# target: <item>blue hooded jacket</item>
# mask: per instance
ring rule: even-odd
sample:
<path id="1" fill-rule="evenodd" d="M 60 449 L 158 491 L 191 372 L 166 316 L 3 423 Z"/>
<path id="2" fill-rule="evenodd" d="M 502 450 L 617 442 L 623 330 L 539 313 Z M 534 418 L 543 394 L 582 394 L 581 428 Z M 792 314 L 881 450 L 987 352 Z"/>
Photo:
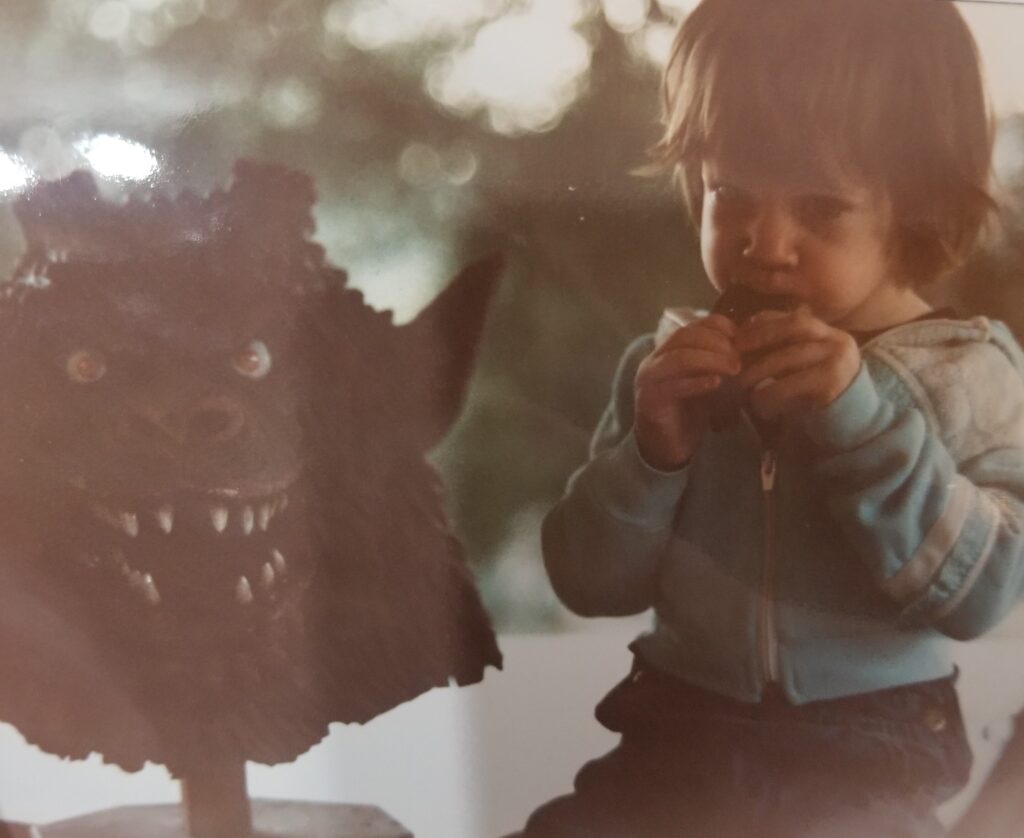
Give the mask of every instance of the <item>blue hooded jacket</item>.
<path id="1" fill-rule="evenodd" d="M 590 461 L 572 476 L 565 495 L 546 517 L 542 531 L 545 562 L 557 594 L 573 611 L 589 616 L 636 614 L 653 607 L 654 627 L 638 639 L 636 649 L 648 663 L 688 682 L 742 701 L 757 701 L 768 682 L 777 682 L 794 703 L 845 696 L 949 675 L 951 639 L 972 639 L 997 623 L 1017 602 L 1024 584 L 1024 355 L 1004 324 L 980 317 L 969 320 L 930 319 L 898 325 L 863 345 L 860 373 L 835 401 L 787 423 L 772 448 L 765 448 L 748 418 L 722 433 L 707 432 L 692 460 L 680 472 L 659 472 L 641 460 L 632 431 L 633 382 L 638 364 L 654 345 L 653 335 L 640 338 L 628 348 L 616 376 L 612 401 L 594 435 Z"/>

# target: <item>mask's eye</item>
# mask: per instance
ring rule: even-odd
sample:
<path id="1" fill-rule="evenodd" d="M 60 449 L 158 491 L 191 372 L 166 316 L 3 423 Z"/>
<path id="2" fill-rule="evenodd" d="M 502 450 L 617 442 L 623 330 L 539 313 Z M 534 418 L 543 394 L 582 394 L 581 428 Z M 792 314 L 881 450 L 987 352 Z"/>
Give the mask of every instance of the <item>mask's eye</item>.
<path id="1" fill-rule="evenodd" d="M 234 355 L 232 363 L 236 371 L 245 377 L 256 380 L 265 377 L 271 369 L 271 356 L 267 347 L 262 341 L 253 340 Z"/>
<path id="2" fill-rule="evenodd" d="M 94 383 L 103 377 L 107 369 L 105 358 L 98 350 L 80 349 L 71 353 L 68 357 L 65 369 L 69 378 L 76 383 L 85 384 Z"/>

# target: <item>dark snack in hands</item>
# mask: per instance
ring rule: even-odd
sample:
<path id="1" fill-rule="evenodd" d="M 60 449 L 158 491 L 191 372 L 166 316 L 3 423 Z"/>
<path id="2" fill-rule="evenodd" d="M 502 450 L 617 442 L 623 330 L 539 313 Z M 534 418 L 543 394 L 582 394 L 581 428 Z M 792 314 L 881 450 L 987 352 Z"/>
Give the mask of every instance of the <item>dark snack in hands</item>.
<path id="1" fill-rule="evenodd" d="M 791 298 L 786 295 L 762 293 L 741 285 L 732 285 L 720 296 L 712 309 L 712 313 L 722 314 L 739 326 L 753 315 L 766 310 L 774 310 L 785 311 L 791 307 Z"/>
<path id="2" fill-rule="evenodd" d="M 711 312 L 723 315 L 739 326 L 755 314 L 767 310 L 788 310 L 791 306 L 791 298 L 785 295 L 764 294 L 741 285 L 732 285 L 719 297 Z M 711 395 L 710 424 L 713 430 L 720 431 L 727 429 L 736 421 L 743 404 L 743 392 L 733 377 L 723 378 L 720 388 Z M 749 353 L 743 357 L 744 365 L 756 360 L 761 353 Z"/>

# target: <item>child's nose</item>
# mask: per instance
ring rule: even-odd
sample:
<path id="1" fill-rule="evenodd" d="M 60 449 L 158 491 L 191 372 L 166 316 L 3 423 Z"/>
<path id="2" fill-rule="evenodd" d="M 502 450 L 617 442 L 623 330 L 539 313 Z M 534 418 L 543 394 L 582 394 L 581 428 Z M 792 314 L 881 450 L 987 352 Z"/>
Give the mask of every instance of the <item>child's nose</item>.
<path id="1" fill-rule="evenodd" d="M 786 208 L 770 203 L 764 203 L 751 217 L 745 232 L 742 255 L 757 267 L 766 270 L 784 270 L 796 266 L 798 259 L 798 248 L 799 228 Z"/>

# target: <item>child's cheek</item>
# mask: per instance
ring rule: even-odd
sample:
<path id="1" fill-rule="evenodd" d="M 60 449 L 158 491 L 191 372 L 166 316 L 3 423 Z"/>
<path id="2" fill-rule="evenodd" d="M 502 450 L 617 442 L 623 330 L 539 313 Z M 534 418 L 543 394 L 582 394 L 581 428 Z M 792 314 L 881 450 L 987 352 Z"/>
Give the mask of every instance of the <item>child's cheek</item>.
<path id="1" fill-rule="evenodd" d="M 702 262 L 709 279 L 717 291 L 722 292 L 729 283 L 729 278 L 733 272 L 729 264 L 728 251 L 724 237 L 712 224 L 704 224 L 701 229 L 700 245 Z"/>

